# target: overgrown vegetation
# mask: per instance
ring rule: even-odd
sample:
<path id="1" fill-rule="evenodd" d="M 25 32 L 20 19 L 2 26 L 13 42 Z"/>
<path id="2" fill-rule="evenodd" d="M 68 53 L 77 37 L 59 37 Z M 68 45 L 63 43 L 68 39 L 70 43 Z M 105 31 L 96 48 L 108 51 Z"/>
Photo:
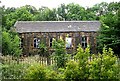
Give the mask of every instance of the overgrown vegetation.
<path id="1" fill-rule="evenodd" d="M 2 34 L 2 54 L 5 55 L 12 55 L 16 57 L 19 57 L 22 52 L 22 49 L 20 49 L 20 39 L 16 33 L 15 35 L 10 33 L 11 32 L 3 31 Z"/>
<path id="2" fill-rule="evenodd" d="M 119 77 L 120 73 L 120 68 L 119 70 L 120 65 L 120 61 L 113 53 L 112 49 L 110 48 L 107 50 L 104 46 L 103 51 L 103 53 L 101 54 L 99 53 L 98 55 L 94 54 L 93 53 L 90 60 L 90 50 L 88 46 L 85 50 L 82 49 L 80 45 L 79 45 L 77 50 L 77 54 L 75 56 L 76 59 L 75 60 L 71 59 L 72 60 L 67 61 L 67 63 L 65 63 L 65 66 L 61 68 L 61 67 L 55 67 L 51 65 L 49 66 L 41 65 L 38 63 L 34 63 L 28 64 L 30 63 L 25 63 L 23 64 L 22 62 L 18 64 L 16 64 L 12 63 L 12 59 L 10 63 L 11 64 L 3 62 L 2 68 L 3 78 L 12 78 L 16 79 L 17 78 L 33 80 L 39 81 L 39 79 L 58 79 L 67 79 L 71 80 L 84 79 L 113 79 L 115 80 L 120 79 Z M 59 66 L 59 64 L 63 64 L 61 63 L 60 63 L 57 65 Z M 56 58 L 60 58 L 62 57 L 58 57 Z M 53 69 L 56 68 L 58 69 Z"/>
<path id="3" fill-rule="evenodd" d="M 120 33 L 120 25 L 119 27 L 120 23 L 120 6 L 118 10 L 118 12 L 117 10 L 115 14 L 113 13 L 109 13 L 105 16 L 102 16 L 101 19 L 102 20 L 101 23 L 101 28 L 99 32 L 98 41 L 98 46 L 99 52 L 103 50 L 101 48 L 105 47 L 104 46 L 105 44 L 107 48 L 112 48 L 114 50 L 115 54 L 118 54 L 116 55 L 120 56 L 119 53 L 120 55 L 120 49 L 119 51 L 120 43 L 120 35 L 117 33 Z"/>
<path id="4" fill-rule="evenodd" d="M 45 66 L 44 66 L 37 64 L 33 63 L 35 64 L 30 65 L 28 69 L 25 71 L 26 73 L 24 77 L 26 79 L 34 79 L 35 81 L 39 81 L 39 79 L 46 79 L 46 77 Z"/>
<path id="5" fill-rule="evenodd" d="M 40 42 L 39 45 L 39 54 L 41 55 L 45 54 L 44 55 L 49 53 L 47 53 L 47 50 L 48 52 L 47 47 L 44 43 L 45 42 Z M 47 56 L 48 55 L 46 55 L 46 56 Z"/>
<path id="6" fill-rule="evenodd" d="M 67 60 L 67 54 L 64 41 L 61 39 L 56 41 L 54 38 L 53 43 L 53 45 L 52 46 L 55 51 L 52 56 L 54 57 L 54 58 L 57 62 L 57 66 L 58 68 L 63 67 L 65 67 Z"/>

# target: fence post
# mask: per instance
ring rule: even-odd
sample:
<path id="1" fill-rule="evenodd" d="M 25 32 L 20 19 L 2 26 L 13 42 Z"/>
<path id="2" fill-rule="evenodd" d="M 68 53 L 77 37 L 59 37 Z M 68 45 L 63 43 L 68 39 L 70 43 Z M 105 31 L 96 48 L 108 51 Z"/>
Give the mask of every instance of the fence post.
<path id="1" fill-rule="evenodd" d="M 47 56 L 47 65 L 50 65 L 51 64 L 50 55 L 50 51 Z"/>

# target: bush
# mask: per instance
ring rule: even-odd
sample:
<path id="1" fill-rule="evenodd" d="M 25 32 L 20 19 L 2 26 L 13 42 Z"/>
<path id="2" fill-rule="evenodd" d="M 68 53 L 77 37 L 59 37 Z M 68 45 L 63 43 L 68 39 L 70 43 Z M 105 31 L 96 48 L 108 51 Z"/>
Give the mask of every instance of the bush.
<path id="1" fill-rule="evenodd" d="M 77 50 L 77 53 L 75 57 L 76 57 L 76 61 L 69 61 L 66 68 L 64 73 L 65 79 L 73 79 L 71 80 L 78 79 L 119 79 L 120 72 L 119 70 L 119 66 L 117 62 L 117 58 L 114 54 L 113 56 L 113 52 L 111 48 L 110 47 L 107 51 L 106 48 L 103 48 L 103 52 L 102 54 L 94 55 L 93 53 L 92 58 L 90 62 L 89 56 L 90 58 L 89 54 L 90 55 L 89 47 L 86 48 L 85 51 L 79 46 Z"/>
<path id="2" fill-rule="evenodd" d="M 49 66 L 46 68 L 46 72 L 47 76 L 46 74 L 46 79 L 53 80 L 60 79 L 58 80 L 63 79 L 64 79 L 64 73 L 63 75 L 64 71 L 64 68 L 59 68 L 56 70 L 54 70 L 53 66 Z"/>
<path id="3" fill-rule="evenodd" d="M 21 56 L 19 55 L 23 52 L 22 51 L 20 48 L 20 39 L 17 34 L 13 35 L 14 34 L 4 31 L 2 33 L 2 54 L 5 55 L 9 55 L 18 56 L 16 57 Z"/>
<path id="4" fill-rule="evenodd" d="M 24 78 L 27 79 L 31 80 L 34 79 L 36 81 L 38 81 L 40 79 L 46 79 L 46 74 L 45 67 L 41 65 L 36 63 L 36 64 L 31 65 L 26 71 L 26 74 Z"/>
<path id="5" fill-rule="evenodd" d="M 89 68 L 88 64 L 89 65 L 88 61 L 89 53 L 90 55 L 89 51 L 90 53 L 89 48 L 88 46 L 85 50 L 85 52 L 79 44 L 77 51 L 77 55 L 76 53 L 75 57 L 77 61 L 78 62 L 72 61 L 68 62 L 65 72 L 65 78 L 68 79 L 83 79 L 88 78 L 89 72 L 88 74 Z"/>
<path id="6" fill-rule="evenodd" d="M 74 61 L 69 61 L 67 64 L 67 66 L 64 73 L 64 78 L 67 79 L 72 79 L 70 80 L 79 79 L 80 78 L 79 73 L 78 67 L 78 63 Z"/>
<path id="7" fill-rule="evenodd" d="M 7 78 L 8 79 L 23 79 L 21 78 L 38 81 L 41 79 L 49 79 L 53 80 L 60 79 L 68 79 L 72 80 L 83 79 L 120 79 L 119 74 L 120 76 L 120 71 L 119 67 L 120 60 L 117 59 L 117 58 L 113 53 L 112 49 L 110 47 L 108 50 L 105 48 L 103 48 L 103 53 L 98 55 L 92 54 L 91 58 L 91 62 L 90 59 L 90 51 L 88 46 L 84 51 L 80 46 L 79 46 L 77 50 L 77 54 L 75 56 L 75 61 L 71 60 L 66 64 L 66 68 L 62 67 L 62 68 L 53 69 L 55 68 L 51 66 L 46 66 L 46 67 L 37 63 L 31 63 L 31 65 L 28 65 L 28 63 L 24 63 L 24 64 L 20 62 L 18 65 L 15 60 L 13 60 L 9 62 L 8 61 L 3 62 L 2 67 L 2 75 L 3 79 Z M 8 58 L 7 60 L 9 60 Z"/>
<path id="8" fill-rule="evenodd" d="M 117 62 L 117 58 L 114 54 L 113 56 L 113 52 L 111 48 L 108 49 L 110 50 L 106 50 L 105 46 L 103 49 L 103 53 L 98 55 L 96 58 L 95 55 L 92 55 L 92 59 L 93 58 L 91 62 L 90 63 L 90 69 L 89 67 L 90 77 L 88 78 L 93 79 L 118 79 L 119 70 L 117 69 L 119 68 Z"/>
<path id="9" fill-rule="evenodd" d="M 79 75 L 80 79 L 85 79 L 89 77 L 89 71 L 88 73 L 89 69 L 89 60 L 90 54 L 90 50 L 89 46 L 84 50 L 79 44 L 77 51 L 77 53 L 75 57 L 78 61 L 78 65 Z"/>
<path id="10" fill-rule="evenodd" d="M 46 78 L 47 79 L 58 79 L 58 73 L 56 71 L 48 69 L 46 69 L 46 75 L 47 73 Z"/>
<path id="11" fill-rule="evenodd" d="M 64 41 L 61 39 L 57 40 L 57 42 L 54 38 L 53 45 L 52 46 L 55 51 L 53 56 L 54 58 L 55 61 L 56 59 L 56 63 L 58 68 L 65 67 L 67 60 L 67 54 Z"/>
<path id="12" fill-rule="evenodd" d="M 29 65 L 20 63 L 19 64 L 15 63 L 11 63 L 9 64 L 5 64 L 3 65 L 2 63 L 2 71 L 1 69 L 2 73 L 2 78 L 5 79 L 23 79 L 25 72 L 25 71 L 28 66 Z"/>

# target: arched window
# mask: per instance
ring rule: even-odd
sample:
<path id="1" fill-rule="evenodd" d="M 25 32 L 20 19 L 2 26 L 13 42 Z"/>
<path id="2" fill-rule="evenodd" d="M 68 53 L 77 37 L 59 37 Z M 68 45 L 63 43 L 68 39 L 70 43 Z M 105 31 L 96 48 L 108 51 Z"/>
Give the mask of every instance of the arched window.
<path id="1" fill-rule="evenodd" d="M 82 40 L 81 43 L 83 48 L 86 48 L 87 46 L 87 36 L 82 36 Z"/>
<path id="2" fill-rule="evenodd" d="M 34 48 L 39 48 L 40 39 L 36 38 L 34 38 Z"/>
<path id="3" fill-rule="evenodd" d="M 72 46 L 72 38 L 70 37 L 66 37 L 66 48 L 71 48 Z"/>

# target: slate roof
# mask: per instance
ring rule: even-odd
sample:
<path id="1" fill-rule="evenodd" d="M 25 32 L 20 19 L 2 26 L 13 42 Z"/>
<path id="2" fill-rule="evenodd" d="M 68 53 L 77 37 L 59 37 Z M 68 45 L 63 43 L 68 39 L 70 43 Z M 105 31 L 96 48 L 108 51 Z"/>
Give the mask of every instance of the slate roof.
<path id="1" fill-rule="evenodd" d="M 95 32 L 99 30 L 100 26 L 100 22 L 98 21 L 17 21 L 14 26 L 15 26 L 16 30 L 18 33 L 31 32 L 72 32 L 70 31 L 74 32 L 79 31 L 84 31 L 88 32 L 93 31 Z"/>

